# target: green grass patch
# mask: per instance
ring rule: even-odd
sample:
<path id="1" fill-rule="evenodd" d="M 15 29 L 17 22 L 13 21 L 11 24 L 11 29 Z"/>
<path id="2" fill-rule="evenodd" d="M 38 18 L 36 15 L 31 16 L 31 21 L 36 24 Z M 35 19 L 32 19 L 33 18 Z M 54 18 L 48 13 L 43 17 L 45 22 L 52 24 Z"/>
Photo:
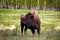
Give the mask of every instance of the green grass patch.
<path id="1" fill-rule="evenodd" d="M 60 40 L 60 37 L 59 39 L 60 36 L 59 37 L 60 32 L 59 30 L 55 31 L 54 29 L 57 27 L 60 22 L 60 15 L 59 17 L 60 13 L 59 11 L 49 11 L 39 10 L 35 10 L 37 11 L 41 21 L 41 34 L 39 38 L 37 34 L 37 32 L 33 38 L 31 32 L 32 31 L 27 30 L 27 35 L 22 37 L 21 35 L 20 28 L 20 16 L 21 14 L 25 14 L 29 12 L 32 12 L 34 10 L 21 10 L 7 9 L 0 9 L 0 27 L 3 23 L 3 27 L 7 27 L 6 26 L 10 27 L 11 25 L 15 25 L 17 29 L 12 30 L 12 31 L 8 29 L 6 30 L 0 30 L 0 34 L 2 38 L 0 39 L 7 40 Z"/>

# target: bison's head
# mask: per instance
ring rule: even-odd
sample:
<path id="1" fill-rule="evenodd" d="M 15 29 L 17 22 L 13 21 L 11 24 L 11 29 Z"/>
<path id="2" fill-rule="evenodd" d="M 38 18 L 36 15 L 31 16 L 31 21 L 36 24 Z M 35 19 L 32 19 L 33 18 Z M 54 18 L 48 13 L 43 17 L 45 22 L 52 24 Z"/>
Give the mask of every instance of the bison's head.
<path id="1" fill-rule="evenodd" d="M 31 12 L 28 12 L 25 17 L 28 19 L 33 19 L 34 17 Z"/>
<path id="2" fill-rule="evenodd" d="M 37 12 L 35 10 L 33 13 L 32 11 L 30 18 L 33 19 L 34 19 L 35 16 L 37 16 Z"/>
<path id="3" fill-rule="evenodd" d="M 37 12 L 35 10 L 33 13 L 29 12 L 26 14 L 26 18 L 29 19 L 34 19 L 34 17 L 37 17 Z"/>

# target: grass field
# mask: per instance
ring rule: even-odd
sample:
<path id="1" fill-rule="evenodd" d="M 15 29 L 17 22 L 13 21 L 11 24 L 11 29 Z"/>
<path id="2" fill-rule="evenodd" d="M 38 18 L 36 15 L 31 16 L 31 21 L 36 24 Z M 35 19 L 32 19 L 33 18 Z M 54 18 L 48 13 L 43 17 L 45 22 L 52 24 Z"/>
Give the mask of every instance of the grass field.
<path id="1" fill-rule="evenodd" d="M 4 28 L 3 29 L 6 27 L 11 27 L 13 25 L 17 27 L 13 30 L 5 29 L 7 30 L 0 30 L 0 40 L 60 40 L 60 28 L 59 30 L 60 26 L 59 23 L 60 25 L 60 12 L 58 11 L 49 11 L 39 10 L 35 10 L 37 11 L 41 21 L 41 34 L 39 38 L 37 34 L 37 32 L 34 36 L 33 38 L 30 30 L 27 30 L 27 35 L 25 36 L 21 36 L 20 29 L 20 15 L 22 14 L 26 14 L 28 12 L 32 12 L 34 10 L 19 10 L 5 9 L 0 9 L 0 28 Z"/>

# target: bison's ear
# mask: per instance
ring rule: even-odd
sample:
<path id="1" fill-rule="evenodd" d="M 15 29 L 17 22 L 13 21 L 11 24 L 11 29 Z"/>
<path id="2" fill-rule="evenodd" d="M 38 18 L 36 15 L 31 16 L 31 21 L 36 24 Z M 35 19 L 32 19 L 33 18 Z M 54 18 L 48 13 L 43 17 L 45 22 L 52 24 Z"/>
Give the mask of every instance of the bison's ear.
<path id="1" fill-rule="evenodd" d="M 31 19 L 35 18 L 33 17 L 35 16 L 31 16 Z"/>

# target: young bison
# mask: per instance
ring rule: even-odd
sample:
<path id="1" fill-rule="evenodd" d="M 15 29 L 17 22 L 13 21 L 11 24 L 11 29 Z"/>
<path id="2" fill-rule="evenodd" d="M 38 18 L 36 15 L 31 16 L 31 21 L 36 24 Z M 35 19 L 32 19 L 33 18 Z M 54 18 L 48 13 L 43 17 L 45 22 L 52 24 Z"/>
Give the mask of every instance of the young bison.
<path id="1" fill-rule="evenodd" d="M 40 25 L 41 23 L 39 17 L 35 11 L 32 13 L 27 13 L 26 15 L 22 15 L 21 18 L 21 32 L 23 35 L 23 29 L 25 34 L 26 34 L 26 30 L 29 29 L 31 30 L 33 35 L 34 35 L 35 31 L 36 28 L 38 34 L 40 34 Z M 24 28 L 25 26 L 25 30 Z"/>

